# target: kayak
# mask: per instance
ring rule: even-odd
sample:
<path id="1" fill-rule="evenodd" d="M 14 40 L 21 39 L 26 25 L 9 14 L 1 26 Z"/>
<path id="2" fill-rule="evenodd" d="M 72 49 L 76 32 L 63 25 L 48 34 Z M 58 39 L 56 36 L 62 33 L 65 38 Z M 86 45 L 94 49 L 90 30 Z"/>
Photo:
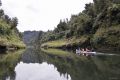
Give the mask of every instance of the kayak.
<path id="1" fill-rule="evenodd" d="M 96 54 L 96 52 L 88 52 L 86 51 L 82 52 L 82 51 L 79 53 L 91 54 Z"/>
<path id="2" fill-rule="evenodd" d="M 87 52 L 89 51 L 84 51 L 76 50 L 76 53 L 87 53 L 96 54 L 96 52 L 89 52 L 91 51 Z"/>
<path id="3" fill-rule="evenodd" d="M 85 55 L 95 55 L 96 53 L 97 52 L 92 52 L 82 51 L 76 50 L 76 54 L 82 55 L 80 54 Z"/>

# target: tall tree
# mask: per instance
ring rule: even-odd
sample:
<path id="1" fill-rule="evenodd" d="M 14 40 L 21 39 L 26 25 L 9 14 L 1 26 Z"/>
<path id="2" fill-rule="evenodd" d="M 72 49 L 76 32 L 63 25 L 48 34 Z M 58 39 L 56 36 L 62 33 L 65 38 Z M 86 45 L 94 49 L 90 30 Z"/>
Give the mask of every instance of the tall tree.
<path id="1" fill-rule="evenodd" d="M 15 18 L 12 18 L 11 23 L 11 29 L 15 28 L 17 26 L 18 22 L 18 21 L 17 17 L 13 17 Z"/>
<path id="2" fill-rule="evenodd" d="M 0 7 L 2 4 L 1 0 L 0 1 Z"/>
<path id="3" fill-rule="evenodd" d="M 64 19 L 64 21 L 60 20 L 59 25 L 58 23 L 57 28 L 55 28 L 54 32 L 58 33 L 62 31 L 64 31 L 68 29 L 67 23 L 66 23 Z"/>
<path id="4" fill-rule="evenodd" d="M 4 10 L 0 9 L 0 19 L 4 14 Z"/>
<path id="5" fill-rule="evenodd" d="M 90 4 L 85 4 L 85 10 L 83 12 L 88 15 L 92 17 L 95 17 L 94 6 L 94 4 L 92 3 L 88 3 Z"/>
<path id="6" fill-rule="evenodd" d="M 113 0 L 113 3 L 120 4 L 120 0 Z"/>
<path id="7" fill-rule="evenodd" d="M 106 9 L 104 8 L 106 8 L 111 4 L 112 0 L 93 0 L 94 2 L 94 8 L 97 14 L 98 14 L 102 11 Z"/>
<path id="8" fill-rule="evenodd" d="M 8 15 L 4 15 L 3 13 L 2 19 L 6 21 L 8 25 L 10 23 L 11 19 Z"/>

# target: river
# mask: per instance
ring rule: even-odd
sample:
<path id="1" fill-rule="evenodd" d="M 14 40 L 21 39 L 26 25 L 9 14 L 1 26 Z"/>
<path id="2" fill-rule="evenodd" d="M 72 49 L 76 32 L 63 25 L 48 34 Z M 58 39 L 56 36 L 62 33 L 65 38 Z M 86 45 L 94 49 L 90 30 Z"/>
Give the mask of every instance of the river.
<path id="1" fill-rule="evenodd" d="M 98 56 L 98 55 L 90 57 L 81 56 L 69 57 L 63 57 L 52 55 L 45 53 L 40 50 L 36 50 L 31 48 L 27 48 L 29 49 L 24 50 L 9 52 L 3 54 L 2 52 L 0 55 L 0 80 L 120 80 L 120 56 L 118 55 L 104 55 Z"/>

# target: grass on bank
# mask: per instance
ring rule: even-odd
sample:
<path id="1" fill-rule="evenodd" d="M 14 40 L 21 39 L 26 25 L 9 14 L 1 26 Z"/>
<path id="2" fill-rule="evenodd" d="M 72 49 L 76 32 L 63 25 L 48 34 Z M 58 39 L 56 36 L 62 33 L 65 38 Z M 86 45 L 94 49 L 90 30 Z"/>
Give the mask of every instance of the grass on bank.
<path id="1" fill-rule="evenodd" d="M 11 46 L 21 48 L 25 48 L 25 45 L 20 38 L 16 32 L 15 29 L 11 29 L 11 26 L 4 21 L 5 20 L 0 19 L 0 45 L 3 46 Z"/>
<path id="2" fill-rule="evenodd" d="M 0 45 L 7 46 L 9 47 L 10 46 L 21 48 L 25 48 L 27 46 L 20 40 L 21 39 L 14 35 L 10 35 L 12 36 L 7 37 L 9 36 L 0 36 Z M 8 38 L 9 38 L 9 39 L 8 40 Z"/>
<path id="3" fill-rule="evenodd" d="M 73 46 L 71 45 L 83 43 L 88 39 L 88 36 L 80 36 L 82 37 L 76 38 L 75 37 L 68 39 L 63 39 L 51 41 L 46 42 L 41 45 L 41 47 L 47 47 L 50 48 L 48 47 L 53 48 L 57 48 L 69 45 Z"/>
<path id="4" fill-rule="evenodd" d="M 46 46 L 49 47 L 60 47 L 64 45 L 66 45 L 67 41 L 68 40 L 63 39 L 65 40 L 60 40 L 45 42 L 47 43 L 42 44 L 42 47 Z"/>

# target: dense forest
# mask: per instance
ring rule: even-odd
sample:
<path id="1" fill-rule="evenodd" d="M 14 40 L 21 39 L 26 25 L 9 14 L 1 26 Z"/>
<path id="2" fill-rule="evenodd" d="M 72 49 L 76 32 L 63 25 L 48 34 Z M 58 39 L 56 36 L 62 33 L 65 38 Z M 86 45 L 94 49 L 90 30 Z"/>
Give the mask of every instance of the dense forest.
<path id="1" fill-rule="evenodd" d="M 54 30 L 45 32 L 41 34 L 40 35 L 38 39 L 42 47 L 60 48 L 69 48 L 86 47 L 94 48 L 98 50 L 108 51 L 112 50 L 113 51 L 119 51 L 120 49 L 120 0 L 93 0 L 93 3 L 91 3 L 85 4 L 85 10 L 76 15 L 72 15 L 69 21 L 68 19 L 60 20 L 60 21 L 56 28 Z"/>
<path id="2" fill-rule="evenodd" d="M 7 15 L 5 14 L 3 9 L 0 9 L 0 49 L 11 49 L 9 48 L 13 49 L 14 48 L 15 49 L 16 47 L 16 49 L 25 47 L 24 43 L 22 41 L 22 36 L 20 32 L 18 31 L 17 27 L 16 27 L 18 23 L 18 19 L 16 17 L 12 18 L 11 18 Z M 0 6 L 2 6 L 1 0 L 0 1 Z"/>

